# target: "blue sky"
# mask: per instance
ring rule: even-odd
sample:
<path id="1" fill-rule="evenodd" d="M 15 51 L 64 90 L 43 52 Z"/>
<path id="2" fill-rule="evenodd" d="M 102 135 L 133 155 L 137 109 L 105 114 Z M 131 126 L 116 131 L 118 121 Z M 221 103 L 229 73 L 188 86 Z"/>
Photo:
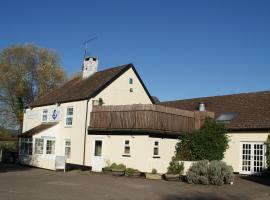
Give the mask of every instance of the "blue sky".
<path id="1" fill-rule="evenodd" d="M 80 70 L 82 65 L 83 49 L 82 42 L 94 36 L 98 36 L 98 39 L 89 44 L 89 50 L 92 55 L 98 56 L 100 63 L 99 70 L 130 62 L 134 64 L 151 94 L 158 97 L 162 100 L 170 100 L 215 95 L 266 90 L 270 90 L 270 1 L 228 0 L 189 0 L 183 1 L 179 0 L 155 1 L 124 0 L 104 1 L 77 1 L 43 0 L 27 1 L 1 0 L 0 9 L 0 50 L 14 44 L 22 44 L 33 43 L 41 47 L 53 49 L 60 55 L 62 64 L 70 76 Z"/>

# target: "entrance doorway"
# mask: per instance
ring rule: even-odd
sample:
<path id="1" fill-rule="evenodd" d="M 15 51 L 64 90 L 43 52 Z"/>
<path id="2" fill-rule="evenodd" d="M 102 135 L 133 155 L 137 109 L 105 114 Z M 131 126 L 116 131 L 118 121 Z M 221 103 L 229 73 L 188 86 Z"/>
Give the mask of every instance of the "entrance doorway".
<path id="1" fill-rule="evenodd" d="M 103 162 L 104 164 L 102 156 L 102 145 L 103 143 L 101 139 L 97 139 L 93 141 L 94 145 L 93 143 L 94 150 L 93 148 L 92 163 L 92 171 L 99 172 L 101 172 L 103 167 Z"/>

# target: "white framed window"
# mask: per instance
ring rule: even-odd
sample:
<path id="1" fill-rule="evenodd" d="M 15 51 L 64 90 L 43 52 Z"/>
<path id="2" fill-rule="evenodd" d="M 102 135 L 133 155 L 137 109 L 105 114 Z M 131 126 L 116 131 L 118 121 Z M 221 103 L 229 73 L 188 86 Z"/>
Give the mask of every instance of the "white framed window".
<path id="1" fill-rule="evenodd" d="M 67 159 L 70 159 L 71 155 L 71 140 L 65 140 L 65 155 Z"/>
<path id="2" fill-rule="evenodd" d="M 42 122 L 47 122 L 48 120 L 48 109 L 44 109 L 42 115 Z"/>
<path id="3" fill-rule="evenodd" d="M 35 141 L 35 149 L 34 153 L 37 154 L 43 154 L 44 139 L 38 138 L 36 138 Z"/>
<path id="4" fill-rule="evenodd" d="M 130 88 L 129 92 L 130 91 L 131 94 L 133 92 L 133 88 Z"/>
<path id="5" fill-rule="evenodd" d="M 154 141 L 153 155 L 154 158 L 159 158 L 160 157 L 159 152 L 159 141 Z"/>
<path id="6" fill-rule="evenodd" d="M 32 144 L 33 146 L 32 142 L 32 138 L 21 138 L 20 141 L 20 154 L 25 155 L 32 155 Z"/>
<path id="7" fill-rule="evenodd" d="M 46 143 L 46 154 L 55 154 L 55 141 L 53 140 L 47 140 Z"/>
<path id="8" fill-rule="evenodd" d="M 67 107 L 66 114 L 66 118 L 65 125 L 68 126 L 72 126 L 73 122 L 73 107 Z"/>
<path id="9" fill-rule="evenodd" d="M 133 79 L 131 78 L 129 78 L 129 84 L 133 84 Z"/>
<path id="10" fill-rule="evenodd" d="M 124 156 L 130 156 L 130 141 L 129 140 L 125 140 L 124 143 Z"/>

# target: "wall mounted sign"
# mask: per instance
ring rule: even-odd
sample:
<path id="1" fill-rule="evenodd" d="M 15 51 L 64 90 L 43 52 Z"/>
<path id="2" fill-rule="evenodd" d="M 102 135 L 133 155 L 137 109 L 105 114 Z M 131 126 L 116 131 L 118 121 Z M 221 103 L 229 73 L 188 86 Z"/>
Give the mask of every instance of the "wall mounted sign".
<path id="1" fill-rule="evenodd" d="M 52 108 L 49 113 L 49 118 L 50 122 L 55 122 L 60 120 L 60 113 L 61 113 L 59 108 Z"/>

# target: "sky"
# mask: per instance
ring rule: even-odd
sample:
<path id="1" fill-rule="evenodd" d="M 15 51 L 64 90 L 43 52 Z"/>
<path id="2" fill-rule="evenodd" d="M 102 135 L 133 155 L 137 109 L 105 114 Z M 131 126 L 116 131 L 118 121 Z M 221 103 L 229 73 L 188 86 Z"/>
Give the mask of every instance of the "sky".
<path id="1" fill-rule="evenodd" d="M 41 47 L 48 48 L 58 53 L 61 59 L 61 64 L 67 72 L 69 76 L 81 70 L 84 50 L 83 42 L 97 35 L 97 39 L 89 43 L 88 50 L 90 55 L 99 57 L 99 70 L 128 63 L 133 63 L 152 96 L 157 96 L 161 101 L 237 93 L 270 90 L 270 1 L 264 0 L 164 0 L 143 1 L 137 0 L 100 0 L 94 1 L 28 0 L 0 0 L 0 50 L 15 44 L 26 44 L 31 43 Z"/>

